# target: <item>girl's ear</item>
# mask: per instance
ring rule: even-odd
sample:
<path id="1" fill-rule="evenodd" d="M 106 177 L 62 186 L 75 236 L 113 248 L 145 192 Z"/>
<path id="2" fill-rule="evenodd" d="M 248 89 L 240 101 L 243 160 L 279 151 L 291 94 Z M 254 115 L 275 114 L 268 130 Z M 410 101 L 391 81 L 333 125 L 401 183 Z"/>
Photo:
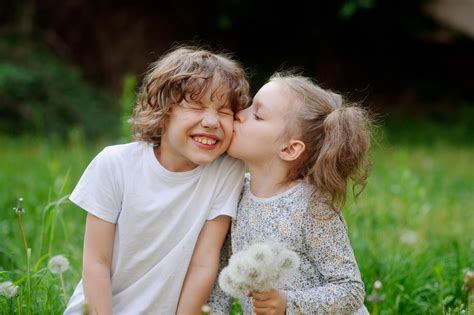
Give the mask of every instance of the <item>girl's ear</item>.
<path id="1" fill-rule="evenodd" d="M 286 146 L 281 149 L 279 153 L 280 158 L 285 161 L 291 162 L 297 160 L 302 154 L 305 150 L 305 144 L 301 140 L 291 139 Z"/>

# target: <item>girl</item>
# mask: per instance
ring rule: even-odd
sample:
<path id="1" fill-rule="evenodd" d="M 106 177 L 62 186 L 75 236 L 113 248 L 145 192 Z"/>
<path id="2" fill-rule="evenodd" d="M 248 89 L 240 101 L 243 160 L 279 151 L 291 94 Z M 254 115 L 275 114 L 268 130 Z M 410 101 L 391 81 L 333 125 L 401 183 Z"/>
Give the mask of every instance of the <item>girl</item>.
<path id="1" fill-rule="evenodd" d="M 365 156 L 370 144 L 370 123 L 367 113 L 361 108 L 345 104 L 341 96 L 321 88 L 305 77 L 277 73 L 256 93 L 252 106 L 237 113 L 234 125 L 234 135 L 227 153 L 246 162 L 249 172 L 246 176 L 236 219 L 232 224 L 231 235 L 233 253 L 243 250 L 255 243 L 271 239 L 282 243 L 300 255 L 300 267 L 296 276 L 279 289 L 268 292 L 249 292 L 249 296 L 240 300 L 245 314 L 301 314 L 315 314 L 368 313 L 363 304 L 365 294 L 359 271 L 348 237 L 345 222 L 340 211 L 345 201 L 346 189 L 349 180 L 363 188 L 366 182 L 368 169 Z M 217 313 L 225 312 L 221 306 L 212 304 Z"/>

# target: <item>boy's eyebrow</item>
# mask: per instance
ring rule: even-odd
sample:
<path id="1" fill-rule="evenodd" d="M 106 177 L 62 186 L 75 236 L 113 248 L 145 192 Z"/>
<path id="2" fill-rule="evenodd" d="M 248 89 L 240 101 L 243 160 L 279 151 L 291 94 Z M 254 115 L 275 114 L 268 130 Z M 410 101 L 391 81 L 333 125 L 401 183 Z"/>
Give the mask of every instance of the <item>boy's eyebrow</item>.
<path id="1" fill-rule="evenodd" d="M 229 101 L 224 102 L 226 103 L 221 103 L 220 107 L 219 105 L 218 108 L 219 109 L 226 108 L 226 107 L 230 108 L 232 107 Z"/>

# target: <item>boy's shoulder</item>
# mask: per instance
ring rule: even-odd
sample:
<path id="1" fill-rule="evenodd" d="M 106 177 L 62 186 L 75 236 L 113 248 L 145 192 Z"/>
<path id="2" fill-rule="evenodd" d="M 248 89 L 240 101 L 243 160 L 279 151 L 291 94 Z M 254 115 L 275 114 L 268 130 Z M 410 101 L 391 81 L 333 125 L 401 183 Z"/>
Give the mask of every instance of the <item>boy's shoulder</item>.
<path id="1" fill-rule="evenodd" d="M 136 142 L 132 142 L 123 144 L 116 144 L 107 146 L 103 148 L 101 154 L 110 156 L 111 157 L 129 156 L 137 154 L 142 154 L 152 145 L 141 141 Z"/>
<path id="2" fill-rule="evenodd" d="M 115 144 L 104 147 L 104 151 L 107 151 L 119 153 L 137 150 L 142 150 L 152 145 L 142 141 L 134 141 L 136 142 L 132 142 L 120 144 Z"/>

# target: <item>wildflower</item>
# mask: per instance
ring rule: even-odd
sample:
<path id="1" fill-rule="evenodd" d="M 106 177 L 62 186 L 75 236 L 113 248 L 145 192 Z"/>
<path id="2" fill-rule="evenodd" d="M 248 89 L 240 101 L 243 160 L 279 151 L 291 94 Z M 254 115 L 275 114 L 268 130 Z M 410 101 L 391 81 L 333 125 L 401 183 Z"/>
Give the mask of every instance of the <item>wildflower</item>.
<path id="1" fill-rule="evenodd" d="M 379 280 L 378 280 L 374 282 L 373 289 L 372 293 L 367 297 L 367 300 L 372 303 L 377 305 L 382 303 L 384 299 L 384 297 L 381 293 L 382 286 L 382 282 Z"/>
<path id="2" fill-rule="evenodd" d="M 62 255 L 58 255 L 51 258 L 48 263 L 48 267 L 51 273 L 55 274 L 59 274 L 65 272 L 69 267 L 69 262 L 67 258 Z"/>
<path id="3" fill-rule="evenodd" d="M 418 235 L 415 231 L 411 231 L 409 230 L 402 233 L 402 235 L 400 237 L 400 242 L 407 244 L 411 244 L 409 245 L 416 243 L 418 239 Z"/>
<path id="4" fill-rule="evenodd" d="M 466 290 L 467 294 L 467 314 L 473 314 L 474 291 L 474 273 L 472 270 L 466 269 L 464 271 L 464 289 Z"/>
<path id="5" fill-rule="evenodd" d="M 59 276 L 60 283 L 61 285 L 63 298 L 65 303 L 67 303 L 67 294 L 62 273 L 69 269 L 69 262 L 67 258 L 62 255 L 56 255 L 49 260 L 48 265 L 48 269 L 49 269 L 51 273 L 56 274 Z"/>
<path id="6" fill-rule="evenodd" d="M 465 290 L 468 292 L 473 292 L 474 290 L 474 271 L 467 269 L 465 269 L 464 272 L 464 282 Z"/>
<path id="7" fill-rule="evenodd" d="M 19 287 L 15 285 L 10 281 L 7 281 L 0 283 L 0 295 L 2 295 L 6 297 L 7 298 L 12 298 L 17 296 L 18 295 Z"/>
<path id="8" fill-rule="evenodd" d="M 13 208 L 17 214 L 20 214 L 24 212 L 23 205 L 23 199 L 21 196 L 18 201 L 18 206 L 15 208 Z"/>
<path id="9" fill-rule="evenodd" d="M 209 305 L 206 304 L 202 306 L 201 309 L 201 314 L 203 315 L 207 315 L 211 314 L 211 309 Z"/>
<path id="10" fill-rule="evenodd" d="M 380 291 L 382 287 L 382 282 L 378 280 L 374 282 L 374 289 Z"/>
<path id="11" fill-rule="evenodd" d="M 264 292 L 269 291 L 282 285 L 299 267 L 299 258 L 297 254 L 278 243 L 274 242 L 270 243 L 258 243 L 251 246 L 246 250 L 236 253 L 230 258 L 228 266 L 223 269 L 219 277 L 219 284 L 223 291 L 232 296 L 237 297 L 245 295 L 248 291 Z"/>

